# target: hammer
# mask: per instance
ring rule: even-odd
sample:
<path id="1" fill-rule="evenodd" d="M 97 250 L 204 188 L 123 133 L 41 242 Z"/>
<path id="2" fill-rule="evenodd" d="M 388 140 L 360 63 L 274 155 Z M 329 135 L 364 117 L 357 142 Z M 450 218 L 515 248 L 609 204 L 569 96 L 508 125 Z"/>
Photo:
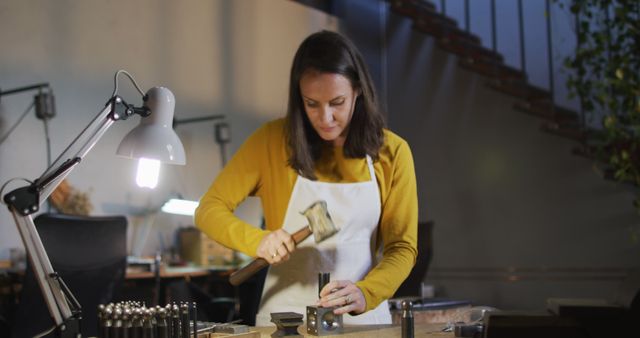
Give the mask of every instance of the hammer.
<path id="1" fill-rule="evenodd" d="M 307 218 L 308 225 L 302 228 L 291 235 L 295 244 L 299 244 L 312 234 L 314 234 L 315 242 L 318 243 L 332 236 L 340 230 L 334 224 L 327 210 L 327 206 L 326 201 L 321 200 L 313 203 L 301 213 Z M 259 271 L 270 264 L 263 258 L 255 258 L 252 262 L 231 274 L 229 280 L 231 284 L 235 286 L 240 284 Z"/>

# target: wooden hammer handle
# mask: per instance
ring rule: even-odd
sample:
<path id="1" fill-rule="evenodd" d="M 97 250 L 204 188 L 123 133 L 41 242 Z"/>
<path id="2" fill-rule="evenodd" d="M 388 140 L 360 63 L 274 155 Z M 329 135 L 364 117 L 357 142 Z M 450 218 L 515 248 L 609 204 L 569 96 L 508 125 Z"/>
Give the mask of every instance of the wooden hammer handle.
<path id="1" fill-rule="evenodd" d="M 296 245 L 303 241 L 312 234 L 311 228 L 308 226 L 306 226 L 301 229 L 297 231 L 293 234 L 291 236 L 293 240 Z"/>
<path id="2" fill-rule="evenodd" d="M 236 286 L 242 283 L 259 271 L 269 265 L 265 259 L 261 258 L 255 258 L 252 262 L 236 271 L 231 274 L 229 278 L 229 282 L 233 285 Z"/>
<path id="3" fill-rule="evenodd" d="M 242 283 L 259 271 L 268 266 L 269 264 L 265 259 L 261 258 L 256 258 L 250 263 L 231 274 L 229 280 L 232 285 L 236 286 Z M 312 234 L 312 232 L 309 226 L 305 226 L 305 227 L 295 232 L 292 236 L 293 241 L 296 245 L 304 240 Z"/>

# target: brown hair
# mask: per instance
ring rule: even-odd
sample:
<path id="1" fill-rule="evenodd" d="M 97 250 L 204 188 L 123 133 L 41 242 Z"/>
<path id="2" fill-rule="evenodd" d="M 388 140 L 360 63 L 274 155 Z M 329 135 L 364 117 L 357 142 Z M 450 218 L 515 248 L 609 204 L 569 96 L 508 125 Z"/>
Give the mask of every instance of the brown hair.
<path id="1" fill-rule="evenodd" d="M 369 154 L 375 161 L 378 157 L 378 152 L 383 142 L 384 121 L 378 107 L 374 85 L 362 57 L 353 43 L 343 36 L 337 33 L 328 31 L 322 31 L 313 34 L 306 38 L 299 47 L 294 57 L 290 76 L 289 97 L 286 124 L 287 142 L 290 150 L 289 165 L 301 175 L 310 179 L 316 179 L 314 172 L 315 161 L 320 157 L 323 141 L 313 128 L 306 114 L 300 91 L 300 80 L 305 71 L 314 70 L 319 72 L 340 74 L 350 80 L 352 87 L 360 92 L 356 99 L 353 115 L 349 126 L 349 130 L 344 146 L 345 157 L 362 158 Z"/>

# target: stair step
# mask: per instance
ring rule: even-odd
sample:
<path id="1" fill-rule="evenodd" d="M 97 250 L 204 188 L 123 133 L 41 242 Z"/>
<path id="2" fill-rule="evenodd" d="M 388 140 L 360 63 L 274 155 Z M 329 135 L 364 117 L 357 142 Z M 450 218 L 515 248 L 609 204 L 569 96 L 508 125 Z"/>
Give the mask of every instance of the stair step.
<path id="1" fill-rule="evenodd" d="M 571 124 L 578 124 L 579 118 L 578 114 L 570 110 L 551 104 L 549 100 L 536 100 L 538 101 L 520 102 L 514 103 L 514 109 L 548 120 L 552 122 L 564 125 Z"/>
<path id="2" fill-rule="evenodd" d="M 423 11 L 435 12 L 435 5 L 426 1 L 416 0 L 391 0 L 390 2 L 391 4 L 390 9 L 394 12 L 401 15 L 416 19 Z"/>
<path id="3" fill-rule="evenodd" d="M 413 28 L 419 31 L 433 36 L 437 38 L 437 39 L 441 39 L 449 35 L 449 31 L 457 30 L 457 24 L 452 20 L 444 16 L 431 12 L 425 11 L 414 19 Z"/>
<path id="4" fill-rule="evenodd" d="M 476 60 L 491 62 L 503 62 L 503 56 L 499 53 L 497 53 L 479 44 L 461 40 L 451 40 L 444 37 L 438 40 L 438 46 L 444 50 L 455 54 L 461 57 L 468 59 L 469 62 L 473 62 Z"/>
<path id="5" fill-rule="evenodd" d="M 526 79 L 526 75 L 521 71 L 512 67 L 510 67 L 500 62 L 472 59 L 474 60 L 465 59 L 461 59 L 458 63 L 460 67 L 469 70 L 474 71 L 482 75 L 496 79 L 503 80 L 522 80 Z"/>
<path id="6" fill-rule="evenodd" d="M 548 90 L 543 89 L 529 84 L 528 81 L 522 80 L 515 80 L 511 81 L 491 81 L 488 85 L 492 88 L 503 93 L 511 95 L 527 101 L 534 100 L 546 99 L 550 98 L 550 94 Z"/>
<path id="7" fill-rule="evenodd" d="M 441 38 L 439 42 L 443 44 L 464 44 L 462 45 L 470 44 L 473 46 L 481 46 L 481 40 L 478 36 L 474 34 L 461 29 L 457 28 L 457 23 L 456 26 L 446 32 L 447 34 Z"/>
<path id="8" fill-rule="evenodd" d="M 426 34 L 433 36 L 438 39 L 445 35 L 446 28 L 444 23 L 427 23 L 424 21 L 414 21 L 413 25 L 413 29 Z"/>

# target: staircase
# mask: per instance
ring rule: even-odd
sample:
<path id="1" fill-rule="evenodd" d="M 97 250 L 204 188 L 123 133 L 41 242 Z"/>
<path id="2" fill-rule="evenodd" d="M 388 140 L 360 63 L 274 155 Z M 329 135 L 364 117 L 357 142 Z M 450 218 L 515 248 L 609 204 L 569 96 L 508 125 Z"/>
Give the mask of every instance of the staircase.
<path id="1" fill-rule="evenodd" d="M 542 122 L 539 128 L 545 132 L 578 142 L 572 153 L 594 159 L 596 158 L 596 147 L 592 142 L 597 139 L 597 132 L 586 128 L 580 116 L 577 112 L 555 105 L 551 91 L 534 86 L 529 83 L 527 74 L 522 70 L 511 67 L 504 62 L 504 57 L 498 52 L 482 45 L 481 39 L 469 31 L 459 28 L 456 21 L 438 12 L 436 7 L 432 2 L 421 0 L 390 0 L 390 10 L 395 13 L 411 19 L 415 30 L 434 37 L 438 47 L 459 57 L 458 65 L 462 68 L 484 76 L 489 79 L 488 86 L 497 91 L 514 97 L 518 100 L 514 105 L 514 109 L 541 118 Z"/>

